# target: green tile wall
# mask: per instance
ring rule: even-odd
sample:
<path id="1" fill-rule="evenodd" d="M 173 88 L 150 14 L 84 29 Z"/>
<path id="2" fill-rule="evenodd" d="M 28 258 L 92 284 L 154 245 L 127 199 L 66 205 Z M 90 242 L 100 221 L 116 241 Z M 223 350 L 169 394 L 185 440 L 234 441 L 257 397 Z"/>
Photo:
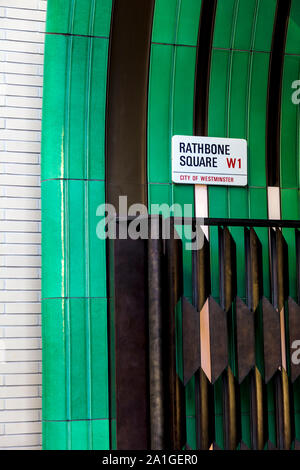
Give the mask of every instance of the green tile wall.
<path id="1" fill-rule="evenodd" d="M 109 449 L 108 359 L 106 261 L 105 241 L 98 238 L 96 232 L 98 220 L 95 209 L 105 201 L 105 130 L 106 86 L 110 24 L 112 0 L 52 0 L 48 2 L 47 21 L 47 33 L 45 47 L 44 90 L 42 144 L 42 283 L 43 377 L 43 449 Z"/>

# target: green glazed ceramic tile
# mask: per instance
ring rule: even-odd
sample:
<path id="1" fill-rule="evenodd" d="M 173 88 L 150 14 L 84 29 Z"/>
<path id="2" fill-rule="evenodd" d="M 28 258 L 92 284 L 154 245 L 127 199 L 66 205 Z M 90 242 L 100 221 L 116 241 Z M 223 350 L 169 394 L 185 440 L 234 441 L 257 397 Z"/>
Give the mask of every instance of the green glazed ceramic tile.
<path id="1" fill-rule="evenodd" d="M 175 47 L 170 46 L 152 45 L 151 56 L 149 91 L 148 132 L 148 174 L 149 182 L 163 183 L 171 182 L 171 136 L 177 134 L 192 135 L 193 131 L 193 108 L 196 49 L 179 46 Z"/>
<path id="2" fill-rule="evenodd" d="M 194 96 L 195 81 L 196 49 L 179 46 L 175 48 L 174 65 L 174 82 L 172 111 L 172 135 L 193 135 Z"/>
<path id="3" fill-rule="evenodd" d="M 235 16 L 236 0 L 218 0 L 217 5 L 215 23 L 213 42 L 213 47 L 220 48 L 230 48 L 232 39 L 232 26 Z"/>
<path id="4" fill-rule="evenodd" d="M 106 255 L 105 240 L 97 237 L 96 228 L 101 219 L 96 216 L 97 207 L 104 202 L 104 182 L 94 181 L 87 182 L 81 181 L 43 181 L 43 225 L 48 228 L 44 232 L 42 257 L 43 277 L 43 297 L 106 297 Z"/>
<path id="5" fill-rule="evenodd" d="M 69 327 L 69 304 L 59 298 L 52 300 L 44 300 L 42 304 L 42 327 L 43 349 L 43 388 L 44 392 L 42 397 L 43 401 L 43 419 L 48 419 L 51 417 L 54 419 L 63 419 L 70 418 L 70 411 L 68 391 L 69 391 L 69 380 L 67 372 L 67 355 L 70 342 Z"/>
<path id="6" fill-rule="evenodd" d="M 200 19 L 202 0 L 179 0 L 179 12 L 178 25 L 177 36 L 175 39 L 175 44 L 195 46 L 197 45 Z"/>
<path id="7" fill-rule="evenodd" d="M 298 0 L 292 0 L 292 2 L 290 14 L 290 18 L 288 28 L 287 38 L 286 45 L 286 53 L 293 54 L 300 54 L 300 5 Z"/>
<path id="8" fill-rule="evenodd" d="M 197 44 L 200 16 L 202 0 L 156 0 L 155 7 L 153 26 L 152 41 L 157 43 L 196 46 Z"/>
<path id="9" fill-rule="evenodd" d="M 239 0 L 236 4 L 236 16 L 233 16 L 232 33 L 233 47 L 236 49 L 249 50 L 253 44 L 254 28 L 254 24 L 257 19 L 256 0 Z"/>
<path id="10" fill-rule="evenodd" d="M 83 420 L 81 421 L 73 421 L 69 424 L 71 424 L 71 450 L 88 450 L 92 448 L 91 442 L 92 432 L 92 422 Z"/>
<path id="11" fill-rule="evenodd" d="M 81 178 L 104 179 L 105 155 L 105 117 L 108 40 L 91 38 L 58 36 L 51 35 L 46 38 L 45 56 L 42 149 L 42 179 L 59 178 Z"/>
<path id="12" fill-rule="evenodd" d="M 154 15 L 153 22 L 152 41 L 154 42 L 166 44 L 174 44 L 175 42 L 177 21 L 178 15 L 179 0 L 156 0 L 155 5 Z"/>
<path id="13" fill-rule="evenodd" d="M 170 178 L 170 144 L 171 140 L 170 117 L 171 95 L 174 47 L 170 46 L 152 45 L 151 50 L 149 86 L 148 113 L 148 179 L 150 183 L 168 183 Z"/>
<path id="14" fill-rule="evenodd" d="M 64 280 L 64 270 L 61 261 L 64 256 L 64 244 L 62 238 L 64 231 L 64 219 L 63 215 L 64 201 L 64 182 L 46 182 L 42 183 L 42 237 L 42 297 L 52 296 L 55 297 L 67 296 Z"/>
<path id="15" fill-rule="evenodd" d="M 277 1 L 275 0 L 258 0 L 256 23 L 255 18 L 253 23 L 254 37 L 254 50 L 259 51 L 265 51 L 269 52 L 271 49 L 275 16 Z"/>
<path id="16" fill-rule="evenodd" d="M 88 1 L 84 0 L 51 0 L 48 2 L 47 17 L 47 32 L 54 33 L 64 33 L 82 35 L 109 36 L 112 5 L 112 0 L 92 0 Z"/>
<path id="17" fill-rule="evenodd" d="M 96 420 L 86 421 L 73 421 L 69 422 L 63 421 L 60 422 L 48 421 L 43 422 L 43 450 L 109 450 L 109 424 L 108 420 Z"/>
<path id="18" fill-rule="evenodd" d="M 268 76 L 269 72 L 269 54 L 254 53 L 250 58 L 250 63 L 251 71 L 249 71 L 249 96 L 247 129 L 248 139 L 248 182 L 249 186 L 266 186 L 266 124 Z"/>
<path id="19" fill-rule="evenodd" d="M 216 137 L 227 137 L 227 117 L 228 113 L 227 106 L 228 84 L 229 59 L 231 55 L 226 51 L 220 51 L 216 50 L 212 52 L 210 82 L 209 101 L 208 124 L 208 135 Z"/>
<path id="20" fill-rule="evenodd" d="M 215 48 L 232 48 L 242 50 L 270 51 L 272 39 L 274 21 L 276 5 L 276 0 L 219 0 L 217 6 L 213 45 Z"/>
<path id="21" fill-rule="evenodd" d="M 158 207 L 164 204 L 170 205 L 171 199 L 171 190 L 172 188 L 170 184 L 148 184 L 149 200 L 149 208 L 151 214 L 155 214 L 162 213 L 164 217 L 168 217 L 169 212 L 166 206 L 164 210 L 160 211 Z M 150 206 L 153 205 L 153 207 Z"/>
<path id="22" fill-rule="evenodd" d="M 109 450 L 109 420 L 93 420 L 92 423 L 92 429 L 93 447 L 91 447 L 95 450 Z"/>
<path id="23" fill-rule="evenodd" d="M 295 234 L 294 230 L 288 229 L 283 229 L 283 234 L 286 241 L 288 245 L 288 256 L 289 278 L 289 295 L 297 301 L 298 292 L 297 291 L 297 266 L 295 252 L 296 254 L 296 245 Z M 282 219 L 295 220 L 299 220 L 300 216 L 300 193 L 298 189 L 281 189 L 281 209 Z"/>
<path id="24" fill-rule="evenodd" d="M 63 421 L 59 422 L 44 421 L 42 425 L 43 446 L 43 450 L 69 450 L 70 448 L 69 443 L 70 439 L 68 435 L 70 431 L 68 433 L 68 428 L 70 428 L 70 422 Z"/>
<path id="25" fill-rule="evenodd" d="M 107 334 L 107 305 L 105 299 L 48 299 L 43 301 L 43 381 L 44 386 L 43 403 L 43 419 L 51 420 L 82 419 L 99 419 L 108 418 L 108 357 Z"/>
<path id="26" fill-rule="evenodd" d="M 284 66 L 282 92 L 281 125 L 281 162 L 280 167 L 281 187 L 286 188 L 297 188 L 300 180 L 299 175 L 300 141 L 299 132 L 300 119 L 299 118 L 299 105 L 295 105 L 292 101 L 292 96 L 293 92 L 292 85 L 294 81 L 300 79 L 300 57 L 294 56 L 285 56 Z"/>
<path id="27" fill-rule="evenodd" d="M 246 120 L 247 116 L 248 100 L 249 75 L 250 69 L 249 64 L 250 54 L 246 52 L 232 52 L 229 73 L 230 74 L 229 93 L 227 96 L 228 102 L 228 114 L 227 118 L 228 128 L 228 137 L 235 138 L 246 138 L 247 134 L 247 124 Z"/>

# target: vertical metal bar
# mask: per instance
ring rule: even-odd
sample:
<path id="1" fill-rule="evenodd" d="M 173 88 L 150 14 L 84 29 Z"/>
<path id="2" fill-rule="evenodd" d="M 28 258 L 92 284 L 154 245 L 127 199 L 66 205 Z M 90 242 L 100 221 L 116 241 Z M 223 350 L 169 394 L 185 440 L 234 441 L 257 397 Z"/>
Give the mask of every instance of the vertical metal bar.
<path id="1" fill-rule="evenodd" d="M 246 291 L 248 307 L 250 308 L 256 318 L 256 324 L 259 329 L 259 319 L 260 311 L 258 310 L 260 299 L 262 298 L 263 290 L 262 259 L 262 246 L 253 228 L 249 230 L 245 228 L 245 239 L 246 279 Z M 261 372 L 256 364 L 254 370 L 250 375 L 251 416 L 251 438 L 253 450 L 263 450 L 266 439 L 266 427 L 265 392 Z"/>
<path id="2" fill-rule="evenodd" d="M 149 372 L 150 402 L 150 416 L 151 450 L 163 450 L 165 447 L 165 420 L 164 405 L 163 360 L 163 288 L 162 258 L 163 256 L 163 239 L 148 239 L 148 300 L 149 332 Z"/>
<path id="3" fill-rule="evenodd" d="M 232 304 L 236 295 L 236 254 L 234 241 L 230 234 L 229 230 L 225 227 L 224 229 L 219 228 L 219 247 L 220 269 L 220 302 L 222 307 L 228 316 L 228 330 L 233 336 L 234 330 L 234 326 L 232 322 Z M 235 378 L 230 364 L 227 369 L 223 374 L 223 400 L 225 443 L 226 450 L 235 450 L 239 441 L 239 433 L 240 427 L 238 421 L 238 391 L 235 385 Z M 233 350 L 234 346 L 234 338 L 232 335 L 229 346 L 229 357 L 233 358 L 235 353 Z"/>
<path id="4" fill-rule="evenodd" d="M 186 442 L 185 405 L 185 400 L 184 387 L 178 375 L 176 368 L 176 340 L 175 309 L 183 293 L 182 260 L 182 243 L 174 227 L 174 221 L 172 221 L 170 232 L 171 234 L 170 239 L 165 240 L 165 251 L 166 273 L 167 277 L 165 284 L 167 287 L 168 296 L 165 306 L 166 314 L 164 319 L 165 341 L 166 345 L 164 359 L 164 366 L 166 373 L 166 424 L 168 431 L 166 439 L 166 449 L 181 450 Z"/>
<path id="5" fill-rule="evenodd" d="M 197 449 L 204 450 L 209 449 L 214 439 L 214 420 L 213 397 L 213 387 L 206 376 L 201 367 L 195 374 L 195 393 L 196 415 L 196 429 Z M 202 309 L 211 291 L 210 284 L 210 267 L 209 244 L 206 238 L 205 238 L 203 247 L 199 251 L 194 251 L 192 255 L 193 263 L 193 302 L 199 313 Z M 206 353 L 210 356 L 210 350 Z"/>

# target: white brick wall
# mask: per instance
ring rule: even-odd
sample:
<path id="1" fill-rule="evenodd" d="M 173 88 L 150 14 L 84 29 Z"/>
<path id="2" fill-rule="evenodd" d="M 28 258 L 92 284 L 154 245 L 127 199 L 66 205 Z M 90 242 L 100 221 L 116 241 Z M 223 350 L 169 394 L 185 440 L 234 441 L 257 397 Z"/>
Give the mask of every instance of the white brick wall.
<path id="1" fill-rule="evenodd" d="M 46 9 L 46 0 L 0 0 L 0 449 L 41 449 L 41 339 L 40 316 L 40 162 L 43 50 Z"/>

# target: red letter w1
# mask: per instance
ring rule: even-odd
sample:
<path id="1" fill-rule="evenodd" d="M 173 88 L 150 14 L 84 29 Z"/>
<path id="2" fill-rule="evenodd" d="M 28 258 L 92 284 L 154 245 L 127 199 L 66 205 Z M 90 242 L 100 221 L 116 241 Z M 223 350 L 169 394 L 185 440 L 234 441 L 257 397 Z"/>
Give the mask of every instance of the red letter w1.
<path id="1" fill-rule="evenodd" d="M 233 158 L 228 159 L 228 158 L 226 159 L 227 161 L 228 168 L 235 168 L 236 160 L 237 159 L 231 159 Z"/>

